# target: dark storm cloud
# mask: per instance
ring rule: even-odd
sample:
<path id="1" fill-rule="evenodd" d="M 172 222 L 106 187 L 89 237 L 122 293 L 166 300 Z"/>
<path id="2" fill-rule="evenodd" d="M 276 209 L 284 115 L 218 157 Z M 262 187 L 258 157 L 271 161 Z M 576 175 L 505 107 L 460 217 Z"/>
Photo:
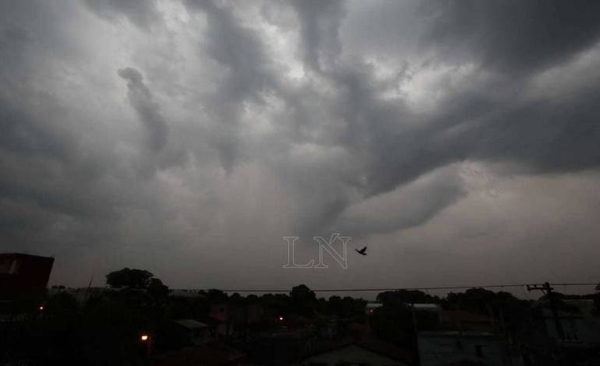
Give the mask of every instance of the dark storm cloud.
<path id="1" fill-rule="evenodd" d="M 338 0 L 332 1 L 327 1 L 309 0 L 307 1 L 292 1 L 300 19 L 300 29 L 302 40 L 302 52 L 305 64 L 317 71 L 320 71 L 324 62 L 328 67 L 341 51 L 341 45 L 338 38 L 338 31 L 344 16 L 343 2 Z"/>
<path id="2" fill-rule="evenodd" d="M 334 111 L 347 122 L 344 131 L 341 137 L 342 143 L 350 148 L 366 162 L 366 179 L 365 194 L 370 196 L 391 190 L 402 181 L 398 179 L 389 180 L 389 165 L 387 160 L 412 164 L 413 160 L 411 154 L 417 150 L 425 148 L 420 142 L 421 134 L 418 129 L 403 127 L 404 123 L 416 118 L 401 101 L 385 101 L 379 95 L 382 91 L 378 85 L 373 81 L 373 73 L 371 68 L 361 65 L 344 68 L 339 68 L 332 76 L 339 89 L 339 99 Z M 403 169 L 402 173 L 414 179 L 420 174 L 413 174 L 409 169 Z"/>
<path id="3" fill-rule="evenodd" d="M 513 100 L 511 105 L 504 106 L 505 110 L 498 115 L 481 115 L 481 122 L 472 122 L 463 136 L 457 136 L 453 144 L 457 150 L 464 140 L 466 146 L 471 146 L 472 150 L 467 152 L 472 156 L 485 159 L 503 159 L 520 161 L 541 172 L 561 172 L 582 170 L 600 167 L 600 148 L 597 143 L 600 139 L 600 126 L 597 122 L 600 117 L 600 108 L 594 100 L 600 96 L 600 87 L 592 87 L 568 96 L 562 102 L 545 100 L 519 104 L 519 100 Z"/>
<path id="4" fill-rule="evenodd" d="M 137 26 L 146 29 L 150 28 L 152 24 L 160 20 L 160 15 L 158 11 L 154 0 L 85 0 L 86 5 L 95 13 L 99 16 L 109 19 L 117 19 L 120 17 L 124 17 Z"/>
<path id="5" fill-rule="evenodd" d="M 67 279 L 102 257 L 107 267 L 144 264 L 172 268 L 174 263 L 214 286 L 243 270 L 273 285 L 273 268 L 281 268 L 277 255 L 282 235 L 325 236 L 338 231 L 364 241 L 381 238 L 380 262 L 394 268 L 393 254 L 405 254 L 388 243 L 410 243 L 415 249 L 430 239 L 441 247 L 456 240 L 464 248 L 469 233 L 489 233 L 499 228 L 522 231 L 505 235 L 526 249 L 528 239 L 543 241 L 522 224 L 524 218 L 501 217 L 505 212 L 518 213 L 524 203 L 510 200 L 521 193 L 542 195 L 530 205 L 541 208 L 539 226 L 572 218 L 598 183 L 596 172 L 600 159 L 600 86 L 598 2 L 396 2 L 310 1 L 243 3 L 191 0 L 179 2 L 91 0 L 80 3 L 62 3 L 23 1 L 0 11 L 0 78 L 6 87 L 0 90 L 0 232 L 4 248 L 56 251 L 75 264 L 63 266 L 61 278 Z M 494 190 L 513 189 L 512 194 L 478 197 L 477 183 L 495 177 L 500 181 Z M 565 195 L 553 211 L 552 198 L 561 192 L 563 178 L 571 191 L 586 185 L 575 202 Z M 485 172 L 475 177 L 464 176 L 461 166 L 474 162 Z M 587 229 L 586 238 L 597 238 L 598 233 Z M 172 274 L 175 282 L 192 275 Z M 124 26 L 118 19 L 126 19 L 136 27 Z M 506 178 L 517 174 L 523 183 Z M 419 255 L 431 255 L 424 246 Z M 555 250 L 561 244 L 548 240 Z M 88 260 L 76 260 L 82 252 Z"/>
<path id="6" fill-rule="evenodd" d="M 422 225 L 434 217 L 442 210 L 450 206 L 460 198 L 464 197 L 466 193 L 459 175 L 456 171 L 449 169 L 445 171 L 441 170 L 416 181 L 412 184 L 394 191 L 379 195 L 372 199 L 361 202 L 351 207 L 346 211 L 341 219 L 342 224 L 340 231 L 348 234 L 357 239 L 376 233 L 392 232 L 401 229 L 405 229 Z"/>
<path id="7" fill-rule="evenodd" d="M 78 185 L 84 185 L 95 177 L 98 166 L 88 164 L 96 158 L 91 158 L 87 162 L 80 155 L 77 145 L 77 135 L 60 124 L 69 118 L 69 111 L 56 98 L 44 92 L 32 92 L 20 86 L 0 95 L 0 171 L 0 196 L 12 200 L 33 203 L 42 209 L 85 217 L 98 214 L 105 211 L 105 207 L 95 205 L 88 200 L 89 192 L 78 191 Z"/>
<path id="8" fill-rule="evenodd" d="M 531 1 L 469 1 L 428 1 L 423 4 L 423 11 L 430 26 L 425 34 L 424 43 L 425 47 L 438 47 L 441 51 L 440 57 L 450 57 L 460 61 L 472 60 L 482 63 L 483 67 L 496 68 L 508 74 L 517 76 L 566 61 L 578 52 L 587 48 L 597 41 L 600 34 L 600 26 L 597 15 L 600 11 L 600 4 L 596 1 L 581 0 L 568 2 L 539 0 Z"/>
<path id="9" fill-rule="evenodd" d="M 0 99 L 0 145 L 3 149 L 17 154 L 26 155 L 41 155 L 64 159 L 68 153 L 68 146 L 71 142 L 68 138 L 68 134 L 63 134 L 58 131 L 49 123 L 39 120 L 35 114 L 28 113 L 24 107 L 22 100 L 18 101 L 12 100 Z M 42 95 L 29 97 L 29 102 L 36 102 L 46 107 L 46 115 L 49 119 L 61 114 L 60 107 L 54 102 L 50 96 Z"/>
<path id="10" fill-rule="evenodd" d="M 395 136 L 389 135 L 381 141 L 384 148 L 373 175 L 382 177 L 384 182 L 404 183 L 425 172 L 452 162 L 468 159 L 495 161 L 507 161 L 525 164 L 537 172 L 567 172 L 599 167 L 600 148 L 596 142 L 600 137 L 600 125 L 596 122 L 600 116 L 600 110 L 594 101 L 600 91 L 595 85 L 585 88 L 577 93 L 564 97 L 561 101 L 542 99 L 527 100 L 519 91 L 497 99 L 484 84 L 481 88 L 449 100 L 440 114 L 423 126 Z M 508 94 L 515 89 L 507 89 Z"/>
<path id="11" fill-rule="evenodd" d="M 188 0 L 186 4 L 190 12 L 195 13 L 199 11 L 207 15 L 206 41 L 200 47 L 207 52 L 210 57 L 226 69 L 226 75 L 215 91 L 206 105 L 211 115 L 217 119 L 219 124 L 213 131 L 213 145 L 219 152 L 222 164 L 226 170 L 230 171 L 244 154 L 244 142 L 239 133 L 238 122 L 244 101 L 263 103 L 264 93 L 271 92 L 278 88 L 277 81 L 271 69 L 271 62 L 265 54 L 264 46 L 253 30 L 243 26 L 235 16 L 232 9 L 222 4 L 218 5 L 210 0 Z"/>
<path id="12" fill-rule="evenodd" d="M 248 99 L 260 101 L 264 92 L 275 87 L 277 83 L 269 67 L 271 62 L 265 54 L 264 46 L 253 30 L 243 26 L 233 13 L 231 8 L 216 5 L 212 0 L 188 0 L 188 8 L 193 12 L 201 9 L 207 16 L 206 42 L 203 46 L 214 60 L 224 66 L 228 72 L 225 83 L 219 87 L 216 101 L 221 103 L 238 102 Z"/>
<path id="13" fill-rule="evenodd" d="M 592 122 L 600 118 L 594 102 L 599 89 L 593 85 L 579 94 L 562 101 L 541 99 L 528 100 L 519 90 L 527 87 L 526 80 L 503 80 L 503 76 L 493 76 L 496 70 L 512 75 L 537 72 L 567 61 L 597 41 L 600 28 L 595 11 L 581 2 L 574 4 L 535 2 L 523 4 L 488 2 L 427 2 L 418 14 L 425 17 L 427 28 L 422 32 L 425 48 L 433 47 L 442 58 L 430 65 L 424 64 L 423 72 L 445 61 L 480 63 L 481 70 L 493 73 L 473 90 L 457 91 L 438 106 L 436 115 L 424 118 L 411 112 L 400 100 L 386 101 L 381 98 L 383 88 L 374 81 L 373 73 L 367 66 L 342 64 L 331 44 L 337 44 L 340 10 L 318 12 L 319 7 L 311 3 L 294 3 L 301 23 L 302 48 L 306 64 L 319 70 L 318 55 L 324 54 L 335 55 L 331 63 L 337 66 L 323 74 L 338 87 L 338 103 L 333 108 L 346 124 L 338 142 L 354 153 L 354 158 L 365 163 L 366 183 L 359 188 L 369 197 L 390 191 L 444 165 L 467 160 L 509 161 L 524 164 L 539 172 L 562 172 L 598 167 L 600 149 L 596 142 L 600 136 L 599 124 Z M 460 190 L 447 190 L 437 205 L 426 205 L 430 214 L 414 216 L 430 217 L 458 197 Z M 345 206 L 338 202 L 315 221 L 329 222 L 342 212 Z M 387 39 L 388 44 L 393 48 L 394 39 Z M 397 228 L 412 226 L 399 223 Z M 329 24 L 327 29 L 319 24 Z M 427 220 L 415 220 L 420 224 Z"/>
<path id="14" fill-rule="evenodd" d="M 155 152 L 161 151 L 164 147 L 167 141 L 168 133 L 168 128 L 160 112 L 158 104 L 153 99 L 153 95 L 143 81 L 143 77 L 141 73 L 134 68 L 127 68 L 118 70 L 118 75 L 128 81 L 128 97 L 132 107 L 136 110 L 146 129 L 148 137 L 148 145 L 151 150 Z"/>
<path id="15" fill-rule="evenodd" d="M 389 85 L 375 80 L 373 67 L 363 63 L 343 64 L 339 54 L 339 29 L 345 10 L 342 3 L 333 3 L 326 5 L 321 2 L 294 2 L 299 17 L 302 40 L 301 45 L 306 65 L 323 72 L 323 76 L 336 86 L 336 99 L 330 106 L 331 112 L 343 122 L 343 128 L 329 142 L 343 147 L 349 151 L 355 163 L 362 165 L 360 174 L 366 177 L 362 181 L 355 177 L 351 183 L 365 198 L 390 191 L 400 184 L 416 179 L 420 175 L 441 165 L 444 160 L 432 158 L 421 158 L 423 150 L 430 149 L 422 143 L 426 135 L 417 128 L 407 128 L 405 122 L 413 122 L 419 118 L 413 115 L 401 100 L 384 100 L 381 95 Z M 350 199 L 332 201 L 331 209 L 325 211 L 324 215 L 313 220 L 317 222 L 330 223 L 346 208 Z M 321 70 L 319 62 L 320 55 L 325 55 L 329 68 Z M 445 207 L 441 203 L 439 208 Z"/>
<path id="16" fill-rule="evenodd" d="M 600 163 L 600 149 L 597 142 L 600 137 L 600 125 L 596 122 L 600 116 L 600 110 L 594 101 L 600 91 L 598 87 L 593 86 L 561 101 L 543 100 L 520 100 L 519 94 L 499 100 L 488 94 L 485 86 L 456 98 L 451 98 L 440 115 L 416 127 L 407 129 L 391 128 L 374 117 L 369 123 L 374 139 L 369 150 L 373 156 L 369 169 L 370 189 L 373 193 L 383 192 L 410 181 L 427 172 L 450 163 L 467 159 L 497 161 L 509 161 L 524 164 L 539 172 L 561 172 L 597 168 Z"/>
<path id="17" fill-rule="evenodd" d="M 78 105 L 69 94 L 69 83 L 55 83 L 59 75 L 68 79 L 66 71 L 75 77 L 89 69 L 78 65 L 82 52 L 76 38 L 69 37 L 73 32 L 63 18 L 74 19 L 82 14 L 76 11 L 77 7 L 65 5 L 68 10 L 62 14 L 48 2 L 18 2 L 0 10 L 0 43 L 1 47 L 0 78 L 4 86 L 0 92 L 0 201 L 1 251 L 12 250 L 35 252 L 47 255 L 61 253 L 66 255 L 82 247 L 104 247 L 114 242 L 119 230 L 119 209 L 124 206 L 146 208 L 155 198 L 146 195 L 144 185 L 124 167 L 128 164 L 113 150 L 117 138 L 106 139 L 103 129 L 94 129 L 94 95 L 89 94 L 84 106 Z M 152 114 L 153 108 L 145 106 L 147 96 L 140 85 L 136 85 L 132 97 L 143 112 Z M 81 107 L 88 108 L 88 113 L 79 113 Z"/>

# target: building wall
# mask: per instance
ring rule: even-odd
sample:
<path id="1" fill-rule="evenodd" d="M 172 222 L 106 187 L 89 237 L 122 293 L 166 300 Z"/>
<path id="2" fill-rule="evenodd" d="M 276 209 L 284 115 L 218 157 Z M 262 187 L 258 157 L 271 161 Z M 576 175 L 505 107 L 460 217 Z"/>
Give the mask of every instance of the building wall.
<path id="1" fill-rule="evenodd" d="M 405 364 L 355 345 L 349 345 L 349 346 L 336 350 L 313 356 L 306 359 L 303 363 L 304 366 L 335 366 L 341 364 L 346 364 L 354 366 L 404 366 Z"/>
<path id="2" fill-rule="evenodd" d="M 10 299 L 17 296 L 44 291 L 47 285 L 53 264 L 54 258 L 13 253 L 7 254 L 0 254 L 0 299 Z"/>
<path id="3" fill-rule="evenodd" d="M 577 313 L 559 312 L 559 320 L 562 326 L 565 337 L 564 341 L 578 343 L 594 345 L 600 345 L 600 319 L 591 316 L 584 313 Z M 555 339 L 559 339 L 554 318 L 551 311 L 548 309 L 544 309 L 543 312 L 545 326 L 548 336 Z"/>
<path id="4" fill-rule="evenodd" d="M 433 366 L 450 364 L 465 361 L 479 362 L 485 365 L 496 366 L 506 365 L 504 358 L 503 345 L 501 340 L 493 336 L 488 336 L 484 335 L 478 336 L 450 335 L 437 335 L 430 334 L 426 335 L 419 335 L 418 340 L 419 353 L 420 361 L 422 366 Z"/>

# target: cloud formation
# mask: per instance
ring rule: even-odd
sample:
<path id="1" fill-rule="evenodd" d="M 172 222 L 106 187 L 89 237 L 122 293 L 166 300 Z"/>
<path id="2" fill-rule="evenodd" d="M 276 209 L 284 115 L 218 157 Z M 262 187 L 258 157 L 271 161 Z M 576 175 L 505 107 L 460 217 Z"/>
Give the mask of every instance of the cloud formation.
<path id="1" fill-rule="evenodd" d="M 157 152 L 163 149 L 168 137 L 168 128 L 160 113 L 158 105 L 153 100 L 152 94 L 148 88 L 144 83 L 142 74 L 134 68 L 127 68 L 118 70 L 118 75 L 122 78 L 128 81 L 128 97 L 132 106 L 137 112 L 147 131 L 148 137 L 148 143 L 149 147 L 152 151 Z"/>
<path id="2" fill-rule="evenodd" d="M 0 81 L 6 86 L 0 92 L 0 250 L 34 252 L 58 257 L 52 281 L 76 285 L 79 274 L 128 266 L 148 269 L 175 287 L 227 287 L 243 278 L 247 287 L 287 287 L 302 281 L 320 287 L 369 285 L 441 285 L 448 281 L 467 281 L 473 273 L 492 282 L 502 270 L 534 280 L 564 279 L 592 280 L 594 250 L 587 247 L 600 236 L 600 232 L 588 219 L 600 213 L 594 190 L 599 188 L 600 136 L 598 97 L 600 90 L 600 13 L 595 2 L 406 1 L 397 3 L 349 1 L 229 2 L 202 0 L 162 1 L 63 1 L 58 3 L 32 0 L 0 6 Z M 312 235 L 328 236 L 334 231 L 353 236 L 355 245 L 370 244 L 369 264 L 324 274 L 283 271 L 287 248 L 283 236 L 300 235 L 299 256 L 315 255 Z M 542 250 L 550 256 L 537 268 L 525 268 L 524 259 Z M 571 239 L 570 253 L 579 268 L 556 267 Z M 489 255 L 497 255 L 504 263 L 489 264 Z M 432 263 L 441 270 L 435 274 L 422 263 Z"/>

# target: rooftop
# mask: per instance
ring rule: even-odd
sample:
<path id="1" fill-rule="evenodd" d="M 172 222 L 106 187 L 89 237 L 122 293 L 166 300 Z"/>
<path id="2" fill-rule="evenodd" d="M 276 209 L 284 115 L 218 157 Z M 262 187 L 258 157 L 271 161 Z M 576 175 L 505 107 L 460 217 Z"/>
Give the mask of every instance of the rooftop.
<path id="1" fill-rule="evenodd" d="M 208 327 L 209 326 L 201 322 L 197 321 L 193 319 L 181 319 L 179 320 L 175 320 L 175 324 L 176 323 L 188 329 L 196 329 Z"/>

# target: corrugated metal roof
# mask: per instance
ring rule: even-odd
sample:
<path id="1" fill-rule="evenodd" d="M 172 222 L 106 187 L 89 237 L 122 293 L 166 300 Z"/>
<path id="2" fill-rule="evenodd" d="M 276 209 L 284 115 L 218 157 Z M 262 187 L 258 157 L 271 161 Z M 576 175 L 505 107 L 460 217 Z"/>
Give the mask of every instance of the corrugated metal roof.
<path id="1" fill-rule="evenodd" d="M 175 320 L 176 323 L 186 328 L 191 329 L 195 329 L 207 327 L 209 326 L 201 322 L 197 321 L 193 319 L 181 319 L 179 320 Z"/>

